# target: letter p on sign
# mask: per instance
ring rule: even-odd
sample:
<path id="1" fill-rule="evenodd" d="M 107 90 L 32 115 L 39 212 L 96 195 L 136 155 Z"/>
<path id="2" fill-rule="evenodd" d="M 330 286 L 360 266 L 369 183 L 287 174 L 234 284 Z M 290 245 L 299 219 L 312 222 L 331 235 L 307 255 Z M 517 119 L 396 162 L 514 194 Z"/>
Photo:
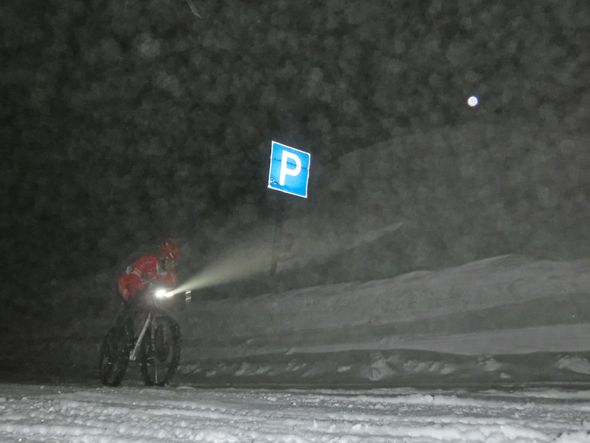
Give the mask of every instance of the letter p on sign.
<path id="1" fill-rule="evenodd" d="M 310 154 L 273 141 L 272 143 L 270 167 L 268 188 L 303 197 L 307 199 L 307 190 L 309 174 Z"/>

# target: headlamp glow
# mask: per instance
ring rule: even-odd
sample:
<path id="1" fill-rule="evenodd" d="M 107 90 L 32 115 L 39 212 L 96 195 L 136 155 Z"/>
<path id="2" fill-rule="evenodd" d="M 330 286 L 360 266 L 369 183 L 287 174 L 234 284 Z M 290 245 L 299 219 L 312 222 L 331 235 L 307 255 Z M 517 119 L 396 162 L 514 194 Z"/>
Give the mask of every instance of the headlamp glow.
<path id="1" fill-rule="evenodd" d="M 155 292 L 155 296 L 158 298 L 162 298 L 166 297 L 168 298 L 172 296 L 173 294 L 168 292 L 164 289 L 160 289 Z"/>

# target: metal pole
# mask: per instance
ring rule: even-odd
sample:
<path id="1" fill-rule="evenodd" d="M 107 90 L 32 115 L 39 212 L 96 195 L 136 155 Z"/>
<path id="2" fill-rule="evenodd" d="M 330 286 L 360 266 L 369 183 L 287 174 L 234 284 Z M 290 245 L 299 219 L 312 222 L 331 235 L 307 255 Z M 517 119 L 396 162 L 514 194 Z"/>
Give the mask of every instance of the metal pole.
<path id="1" fill-rule="evenodd" d="M 275 203 L 273 206 L 275 207 L 275 224 L 274 228 L 272 250 L 270 276 L 273 277 L 276 273 L 281 251 L 281 246 L 283 230 L 282 226 L 284 217 L 285 200 L 286 196 L 280 195 L 280 193 L 274 193 Z"/>

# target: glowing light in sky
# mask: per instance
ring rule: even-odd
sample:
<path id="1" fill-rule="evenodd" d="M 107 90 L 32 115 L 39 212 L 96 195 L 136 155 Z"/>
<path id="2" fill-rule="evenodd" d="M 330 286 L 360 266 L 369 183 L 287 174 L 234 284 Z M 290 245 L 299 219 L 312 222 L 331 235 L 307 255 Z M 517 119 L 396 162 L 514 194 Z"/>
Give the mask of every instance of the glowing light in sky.
<path id="1" fill-rule="evenodd" d="M 474 107 L 478 105 L 479 103 L 479 101 L 477 97 L 475 96 L 471 96 L 467 101 L 467 102 L 470 107 Z"/>

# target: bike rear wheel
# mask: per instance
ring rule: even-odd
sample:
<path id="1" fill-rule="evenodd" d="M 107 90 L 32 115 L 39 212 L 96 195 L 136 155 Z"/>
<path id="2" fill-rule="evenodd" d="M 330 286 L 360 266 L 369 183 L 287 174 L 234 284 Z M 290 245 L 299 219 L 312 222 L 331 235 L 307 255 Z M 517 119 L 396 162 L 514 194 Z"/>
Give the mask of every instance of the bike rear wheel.
<path id="1" fill-rule="evenodd" d="M 118 386 L 124 378 L 129 360 L 129 354 L 132 338 L 127 327 L 118 327 L 114 326 L 109 332 L 103 341 L 100 351 L 99 366 L 99 371 L 101 382 L 107 386 Z"/>
<path id="2" fill-rule="evenodd" d="M 180 328 L 178 324 L 170 317 L 163 315 L 155 315 L 149 329 L 142 340 L 140 351 L 141 373 L 144 381 L 147 386 L 164 386 L 170 382 L 179 364 L 181 343 Z"/>

